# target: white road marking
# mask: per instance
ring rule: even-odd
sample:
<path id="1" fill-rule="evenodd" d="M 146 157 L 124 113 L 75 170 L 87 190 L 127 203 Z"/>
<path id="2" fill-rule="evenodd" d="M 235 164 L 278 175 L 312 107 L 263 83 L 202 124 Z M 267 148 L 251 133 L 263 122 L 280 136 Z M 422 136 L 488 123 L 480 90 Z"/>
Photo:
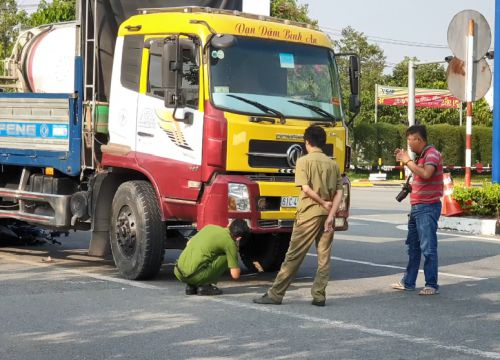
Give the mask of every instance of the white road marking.
<path id="1" fill-rule="evenodd" d="M 403 223 L 400 221 L 393 221 L 381 219 L 367 217 L 365 218 L 363 217 L 349 216 L 349 221 L 350 219 L 364 221 L 378 222 L 385 223 L 394 224 L 398 225 Z"/>
<path id="2" fill-rule="evenodd" d="M 431 347 L 459 353 L 472 356 L 493 359 L 500 359 L 500 353 L 484 351 L 464 346 L 451 345 L 447 345 L 430 338 L 417 337 L 391 331 L 367 327 L 342 321 L 331 320 L 324 317 L 317 317 L 304 314 L 300 314 L 281 309 L 275 305 L 256 305 L 248 303 L 243 303 L 239 301 L 230 300 L 226 298 L 209 298 L 209 300 L 228 305 L 254 311 L 259 311 L 290 318 L 318 324 L 325 325 L 333 329 L 337 329 L 349 331 L 357 331 L 366 334 L 407 342 L 413 344 L 423 345 L 427 348 Z"/>
<path id="3" fill-rule="evenodd" d="M 437 234 L 439 235 L 456 237 L 460 237 L 470 239 L 484 240 L 489 241 L 496 242 L 500 242 L 500 238 L 496 237 L 491 237 L 474 235 L 466 234 L 467 233 L 461 234 L 457 234 L 446 232 L 439 232 L 438 230 Z M 403 230 L 407 230 L 407 224 L 399 221 L 394 221 L 379 219 L 368 218 L 358 217 L 349 217 L 349 219 L 372 222 L 378 222 L 382 223 L 395 224 L 397 229 Z"/>
<path id="4" fill-rule="evenodd" d="M 14 256 L 6 256 L 2 254 L 0 257 L 1 259 L 3 257 L 16 262 L 37 267 L 47 268 L 51 268 L 55 271 L 72 274 L 75 275 L 84 276 L 100 280 L 113 282 L 136 287 L 146 289 L 153 289 L 157 290 L 163 288 L 156 286 L 136 281 L 134 281 L 98 274 L 78 270 L 65 268 L 49 263 L 44 263 L 28 260 L 23 260 L 18 258 Z"/>
<path id="5" fill-rule="evenodd" d="M 371 262 L 342 258 L 333 256 L 330 259 L 339 261 L 359 264 L 376 267 L 388 268 L 402 270 L 407 269 L 404 267 L 384 264 L 380 264 Z M 450 273 L 444 272 L 440 272 L 437 274 L 444 276 L 459 278 L 479 281 L 484 280 L 488 280 L 488 278 L 477 277 Z M 307 256 L 317 257 L 317 254 L 308 253 Z M 420 273 L 423 273 L 423 270 L 419 270 Z"/>
<path id="6" fill-rule="evenodd" d="M 346 322 L 327 319 L 323 317 L 316 317 L 304 314 L 300 314 L 280 309 L 272 305 L 267 306 L 250 304 L 225 298 L 207 297 L 195 297 L 194 301 L 212 301 L 249 310 L 264 312 L 299 320 L 325 325 L 335 329 L 351 331 L 357 331 L 366 334 L 403 341 L 414 344 L 424 345 L 427 348 L 431 347 L 473 356 L 491 359 L 500 359 L 500 353 L 484 351 L 464 346 L 449 345 L 443 344 L 430 338 L 423 338 L 375 328 L 371 328 Z M 72 269 L 66 269 L 50 264 L 41 263 L 27 260 L 22 260 L 13 256 L 2 256 L 12 261 L 38 267 L 52 268 L 55 270 L 92 278 L 126 285 L 137 288 L 157 290 L 165 290 L 164 287 L 157 286 L 129 280 L 100 275 Z"/>

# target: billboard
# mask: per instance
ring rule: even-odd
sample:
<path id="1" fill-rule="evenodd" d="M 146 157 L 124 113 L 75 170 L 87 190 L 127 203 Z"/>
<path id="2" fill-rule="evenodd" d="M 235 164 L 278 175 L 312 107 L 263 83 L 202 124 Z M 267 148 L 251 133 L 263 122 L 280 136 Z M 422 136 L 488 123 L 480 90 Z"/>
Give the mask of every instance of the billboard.
<path id="1" fill-rule="evenodd" d="M 453 96 L 449 90 L 415 88 L 415 107 L 422 107 L 446 109 L 460 109 L 461 105 L 461 101 L 457 98 Z M 376 106 L 395 106 L 408 107 L 408 88 L 404 87 L 396 87 L 377 85 L 376 90 Z"/>

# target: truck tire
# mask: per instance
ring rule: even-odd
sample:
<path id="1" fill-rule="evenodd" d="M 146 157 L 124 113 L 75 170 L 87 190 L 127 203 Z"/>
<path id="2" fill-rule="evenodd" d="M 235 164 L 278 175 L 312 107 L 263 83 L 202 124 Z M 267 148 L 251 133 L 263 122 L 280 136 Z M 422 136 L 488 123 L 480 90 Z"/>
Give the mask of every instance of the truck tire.
<path id="1" fill-rule="evenodd" d="M 270 272 L 279 270 L 287 252 L 290 239 L 290 233 L 279 233 L 277 234 L 254 234 L 252 238 L 244 247 L 240 248 L 240 258 L 249 271 L 261 271 Z M 256 262 L 258 263 L 262 269 L 260 269 L 253 263 Z"/>
<path id="2" fill-rule="evenodd" d="M 113 199 L 110 229 L 110 240 L 113 259 L 120 273 L 125 279 L 138 280 L 151 278 L 157 275 L 162 263 L 165 249 L 166 233 L 165 225 L 162 221 L 156 194 L 150 183 L 146 181 L 129 181 L 120 185 Z"/>

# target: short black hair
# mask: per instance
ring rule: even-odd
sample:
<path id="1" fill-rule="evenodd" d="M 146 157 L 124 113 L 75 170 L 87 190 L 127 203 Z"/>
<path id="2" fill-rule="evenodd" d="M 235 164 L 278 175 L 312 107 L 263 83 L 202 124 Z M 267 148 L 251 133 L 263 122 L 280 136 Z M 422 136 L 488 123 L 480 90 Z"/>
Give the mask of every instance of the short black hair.
<path id="1" fill-rule="evenodd" d="M 325 146 L 326 142 L 326 133 L 322 127 L 317 125 L 311 125 L 305 130 L 304 137 L 304 141 L 308 141 L 311 146 L 316 147 L 322 148 Z"/>
<path id="2" fill-rule="evenodd" d="M 243 239 L 244 239 L 248 238 L 250 234 L 250 229 L 246 221 L 242 219 L 234 219 L 229 226 L 229 231 L 231 236 L 235 241 L 237 237 L 241 237 Z"/>
<path id="3" fill-rule="evenodd" d="M 409 127 L 406 132 L 406 136 L 417 134 L 426 142 L 427 142 L 427 131 L 425 125 L 413 125 Z"/>

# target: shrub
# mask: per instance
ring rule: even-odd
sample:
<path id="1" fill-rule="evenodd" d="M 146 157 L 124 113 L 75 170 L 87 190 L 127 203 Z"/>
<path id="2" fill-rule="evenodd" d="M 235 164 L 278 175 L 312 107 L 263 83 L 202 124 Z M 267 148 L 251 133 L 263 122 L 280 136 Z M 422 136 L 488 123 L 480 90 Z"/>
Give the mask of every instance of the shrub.
<path id="1" fill-rule="evenodd" d="M 446 124 L 438 124 L 440 125 L 427 126 L 428 134 L 428 143 L 434 145 L 437 150 L 441 152 L 443 160 L 443 165 L 453 165 L 455 166 L 464 164 L 465 152 L 465 138 L 464 129 L 459 127 Z"/>
<path id="2" fill-rule="evenodd" d="M 406 142 L 405 132 L 407 127 L 403 125 L 397 125 L 379 122 L 375 124 L 363 122 L 356 125 L 351 133 L 352 137 L 353 155 L 353 165 L 374 165 L 378 163 L 378 158 L 383 158 L 383 165 L 395 165 L 395 161 L 393 153 L 395 148 L 406 148 Z M 447 166 L 463 166 L 465 162 L 465 128 L 447 124 L 439 124 L 437 125 L 427 125 L 428 137 L 428 142 L 433 145 L 442 153 L 443 159 L 443 164 Z M 492 128 L 478 126 L 473 128 L 472 137 L 472 163 L 481 162 L 484 166 L 491 164 L 492 154 Z"/>
<path id="3" fill-rule="evenodd" d="M 500 184 L 492 184 L 484 183 L 482 188 L 467 188 L 459 186 L 455 187 L 453 195 L 464 211 L 468 212 L 473 215 L 488 216 L 500 218 Z"/>

